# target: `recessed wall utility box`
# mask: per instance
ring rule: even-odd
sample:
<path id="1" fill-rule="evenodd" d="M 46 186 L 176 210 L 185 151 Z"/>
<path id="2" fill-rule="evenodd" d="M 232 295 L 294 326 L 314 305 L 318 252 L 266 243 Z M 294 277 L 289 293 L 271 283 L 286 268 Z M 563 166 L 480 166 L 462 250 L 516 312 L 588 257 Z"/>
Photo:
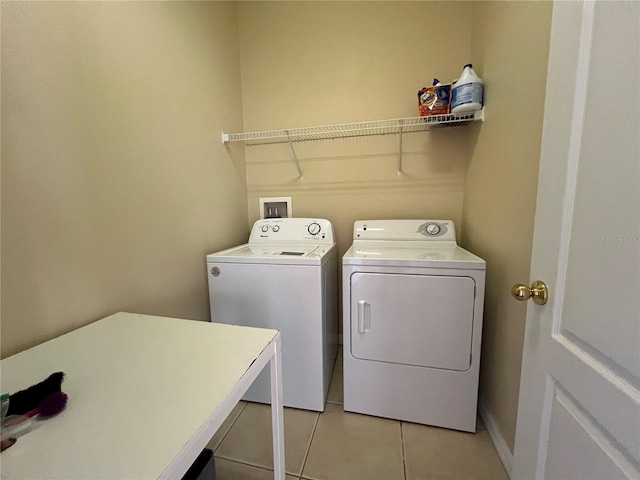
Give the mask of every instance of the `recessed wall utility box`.
<path id="1" fill-rule="evenodd" d="M 272 197 L 268 198 L 259 198 L 260 206 L 260 219 L 271 218 L 289 218 L 293 217 L 292 212 L 292 197 Z"/>

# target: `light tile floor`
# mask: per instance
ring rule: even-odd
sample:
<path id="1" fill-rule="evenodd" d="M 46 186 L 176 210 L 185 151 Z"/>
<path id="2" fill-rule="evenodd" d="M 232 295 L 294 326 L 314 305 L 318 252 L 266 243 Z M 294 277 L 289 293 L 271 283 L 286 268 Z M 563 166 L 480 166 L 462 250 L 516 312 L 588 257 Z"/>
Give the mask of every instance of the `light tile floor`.
<path id="1" fill-rule="evenodd" d="M 285 408 L 285 457 L 287 480 L 424 480 L 432 479 L 489 480 L 506 480 L 507 476 L 483 424 L 479 418 L 477 432 L 473 434 L 345 412 L 343 408 L 342 357 L 340 353 L 334 369 L 324 413 Z M 273 478 L 270 406 L 241 401 L 232 412 L 209 443 L 209 447 L 215 451 L 217 480 L 260 480 Z"/>

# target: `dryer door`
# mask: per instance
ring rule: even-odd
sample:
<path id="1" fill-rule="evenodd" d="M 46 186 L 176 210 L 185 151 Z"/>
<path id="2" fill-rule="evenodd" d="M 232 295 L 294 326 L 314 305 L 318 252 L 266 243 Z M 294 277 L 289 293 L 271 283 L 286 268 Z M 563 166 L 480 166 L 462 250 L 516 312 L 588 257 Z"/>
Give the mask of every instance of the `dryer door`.
<path id="1" fill-rule="evenodd" d="M 351 353 L 355 358 L 460 371 L 465 371 L 470 367 L 474 314 L 475 281 L 469 277 L 368 273 L 361 272 L 351 275 Z"/>

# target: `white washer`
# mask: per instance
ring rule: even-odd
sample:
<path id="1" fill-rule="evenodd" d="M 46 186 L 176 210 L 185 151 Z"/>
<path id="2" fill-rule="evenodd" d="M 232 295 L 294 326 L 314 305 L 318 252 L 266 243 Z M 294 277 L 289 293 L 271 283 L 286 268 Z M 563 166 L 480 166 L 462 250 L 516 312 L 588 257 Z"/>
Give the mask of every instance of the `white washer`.
<path id="1" fill-rule="evenodd" d="M 353 244 L 343 257 L 344 410 L 349 411 L 466 431 L 475 432 L 486 264 L 484 260 L 457 246 L 453 221 L 448 220 L 372 220 L 355 222 Z"/>
<path id="2" fill-rule="evenodd" d="M 277 329 L 281 331 L 282 347 L 284 406 L 323 412 L 337 350 L 337 250 L 331 223 L 325 219 L 282 218 L 258 220 L 253 226 L 248 243 L 207 256 L 211 318 L 213 322 Z M 271 403 L 269 372 L 266 368 L 246 393 L 244 400 L 266 403 Z"/>

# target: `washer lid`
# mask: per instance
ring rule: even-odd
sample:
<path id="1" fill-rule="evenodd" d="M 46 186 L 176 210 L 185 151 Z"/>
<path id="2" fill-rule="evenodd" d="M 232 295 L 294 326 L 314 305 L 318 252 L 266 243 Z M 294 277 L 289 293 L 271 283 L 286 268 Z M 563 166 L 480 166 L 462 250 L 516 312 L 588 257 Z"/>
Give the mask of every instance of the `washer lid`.
<path id="1" fill-rule="evenodd" d="M 406 247 L 395 245 L 403 242 L 395 242 L 355 241 L 352 246 L 343 257 L 343 265 L 370 265 L 393 266 L 412 266 L 424 268 L 445 268 L 486 270 L 486 262 L 482 259 L 453 243 L 448 245 L 440 244 L 436 246 L 428 243 L 425 247 Z"/>
<path id="2" fill-rule="evenodd" d="M 255 244 L 246 244 L 226 250 L 207 255 L 207 263 L 250 263 L 310 265 L 320 265 L 327 253 L 334 248 L 334 245 L 295 245 L 291 244 L 281 245 Z"/>

